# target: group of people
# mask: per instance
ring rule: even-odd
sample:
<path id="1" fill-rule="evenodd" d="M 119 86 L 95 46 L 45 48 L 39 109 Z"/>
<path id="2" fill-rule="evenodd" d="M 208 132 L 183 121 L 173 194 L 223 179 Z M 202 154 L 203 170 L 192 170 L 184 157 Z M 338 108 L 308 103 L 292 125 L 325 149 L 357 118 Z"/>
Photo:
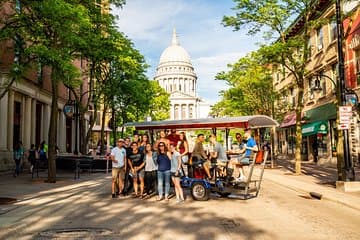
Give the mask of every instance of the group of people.
<path id="1" fill-rule="evenodd" d="M 180 203 L 184 201 L 184 195 L 180 184 L 181 170 L 182 164 L 187 162 L 188 158 L 188 144 L 185 133 L 181 132 L 178 136 L 174 130 L 168 136 L 161 130 L 159 139 L 152 145 L 149 141 L 149 137 L 145 134 L 140 137 L 136 134 L 130 144 L 130 138 L 122 139 L 118 139 L 116 147 L 112 149 L 110 156 L 112 161 L 112 197 L 115 198 L 117 194 L 116 187 L 118 183 L 119 194 L 122 194 L 124 190 L 124 181 L 127 171 L 132 174 L 134 190 L 133 196 L 141 198 L 156 192 L 158 193 L 158 201 L 169 201 L 170 178 L 174 185 L 177 202 Z"/>
<path id="2" fill-rule="evenodd" d="M 187 163 L 189 159 L 189 144 L 183 131 L 178 135 L 173 128 L 168 136 L 164 130 L 160 131 L 159 137 L 152 146 L 150 142 L 147 134 L 139 135 L 135 134 L 131 143 L 130 138 L 122 139 L 118 139 L 117 146 L 113 148 L 110 155 L 112 162 L 112 196 L 114 199 L 117 195 L 124 194 L 124 180 L 127 173 L 132 175 L 134 188 L 133 197 L 144 198 L 145 196 L 158 192 L 157 201 L 169 201 L 170 182 L 170 178 L 174 185 L 177 203 L 182 203 L 184 200 L 184 194 L 180 184 L 183 164 Z M 218 142 L 215 134 L 210 135 L 209 138 L 212 147 L 210 151 L 206 152 L 203 145 L 205 138 L 204 134 L 197 135 L 197 141 L 191 153 L 191 160 L 193 165 L 198 163 L 203 165 L 207 177 L 210 181 L 215 179 L 210 172 L 211 166 L 215 161 L 216 165 L 238 169 L 239 175 L 235 180 L 242 181 L 246 178 L 242 166 L 249 164 L 251 153 L 258 150 L 255 140 L 251 136 L 250 130 L 245 132 L 243 141 L 240 133 L 236 133 L 236 138 L 239 144 L 238 150 L 231 152 L 227 152 L 222 145 Z M 228 160 L 227 154 L 234 154 L 235 158 Z"/>
<path id="3" fill-rule="evenodd" d="M 45 141 L 41 142 L 35 149 L 35 144 L 31 144 L 30 149 L 27 150 L 29 151 L 25 151 L 23 145 L 21 141 L 20 141 L 14 145 L 13 157 L 15 162 L 15 168 L 13 176 L 15 177 L 19 176 L 23 162 L 26 158 L 30 164 L 30 172 L 31 174 L 36 164 L 37 160 L 44 163 L 45 165 L 47 162 L 47 158 L 48 146 Z"/>

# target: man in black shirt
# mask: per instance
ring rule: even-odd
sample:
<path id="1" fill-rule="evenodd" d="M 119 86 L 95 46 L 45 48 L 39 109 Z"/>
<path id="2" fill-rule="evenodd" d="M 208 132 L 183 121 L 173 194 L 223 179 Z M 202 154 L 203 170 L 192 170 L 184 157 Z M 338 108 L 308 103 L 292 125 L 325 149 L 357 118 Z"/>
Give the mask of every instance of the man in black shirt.
<path id="1" fill-rule="evenodd" d="M 131 143 L 132 152 L 127 156 L 128 158 L 128 163 L 130 168 L 133 175 L 133 181 L 134 187 L 135 197 L 138 197 L 143 198 L 144 186 L 144 172 L 145 174 L 144 167 L 145 163 L 144 158 L 144 153 L 141 153 L 138 149 L 138 143 L 134 142 Z M 138 193 L 138 180 L 140 180 L 140 196 Z"/>

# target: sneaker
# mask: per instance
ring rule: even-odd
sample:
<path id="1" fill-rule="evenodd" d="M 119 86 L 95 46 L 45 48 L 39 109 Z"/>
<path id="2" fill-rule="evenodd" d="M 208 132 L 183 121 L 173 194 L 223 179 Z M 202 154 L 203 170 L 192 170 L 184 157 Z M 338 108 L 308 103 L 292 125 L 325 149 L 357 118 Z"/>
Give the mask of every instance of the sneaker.
<path id="1" fill-rule="evenodd" d="M 116 198 L 116 194 L 114 192 L 112 195 L 112 198 Z"/>

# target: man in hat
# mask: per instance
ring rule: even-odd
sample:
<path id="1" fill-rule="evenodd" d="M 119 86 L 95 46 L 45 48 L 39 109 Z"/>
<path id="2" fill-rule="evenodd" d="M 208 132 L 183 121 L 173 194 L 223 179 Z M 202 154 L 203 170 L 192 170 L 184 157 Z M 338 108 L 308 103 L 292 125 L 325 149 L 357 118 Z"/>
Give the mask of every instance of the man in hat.
<path id="1" fill-rule="evenodd" d="M 111 156 L 112 164 L 112 198 L 116 197 L 115 189 L 115 185 L 118 183 L 119 194 L 122 193 L 124 186 L 124 179 L 127 166 L 126 155 L 126 151 L 124 147 L 123 148 L 124 140 L 125 139 L 118 139 L 116 147 L 112 149 L 110 156 Z"/>

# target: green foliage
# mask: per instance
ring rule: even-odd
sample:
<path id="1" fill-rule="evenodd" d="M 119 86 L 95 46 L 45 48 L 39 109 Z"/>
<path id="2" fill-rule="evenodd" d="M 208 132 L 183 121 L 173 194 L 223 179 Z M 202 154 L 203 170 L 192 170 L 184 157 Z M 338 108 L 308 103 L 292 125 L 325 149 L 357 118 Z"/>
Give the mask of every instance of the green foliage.
<path id="1" fill-rule="evenodd" d="M 228 66 L 232 69 L 227 72 L 221 72 L 217 74 L 216 79 L 226 81 L 230 88 L 227 90 L 221 92 L 222 100 L 212 108 L 212 115 L 228 116 L 251 115 L 259 114 L 272 115 L 272 105 L 276 97 L 273 88 L 271 74 L 268 67 L 261 62 L 261 58 L 256 51 L 240 59 L 234 64 Z"/>
<path id="2" fill-rule="evenodd" d="M 153 121 L 158 120 L 163 120 L 171 118 L 169 112 L 170 108 L 170 94 L 169 94 L 161 87 L 157 81 L 152 80 L 151 82 L 150 80 L 150 98 L 149 109 L 148 113 L 151 117 Z"/>

